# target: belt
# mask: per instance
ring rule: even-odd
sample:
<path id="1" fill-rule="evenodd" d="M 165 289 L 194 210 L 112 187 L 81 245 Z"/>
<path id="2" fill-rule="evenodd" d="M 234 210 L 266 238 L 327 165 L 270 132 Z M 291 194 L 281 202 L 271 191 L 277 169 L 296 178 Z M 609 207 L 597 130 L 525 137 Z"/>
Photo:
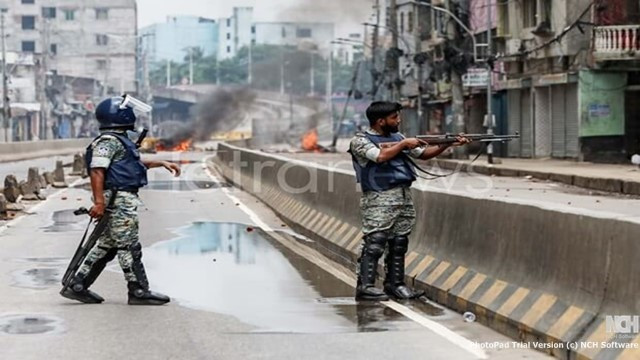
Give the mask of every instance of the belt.
<path id="1" fill-rule="evenodd" d="M 135 188 L 131 189 L 117 189 L 117 192 L 127 192 L 135 194 L 138 194 L 139 190 L 138 188 Z"/>

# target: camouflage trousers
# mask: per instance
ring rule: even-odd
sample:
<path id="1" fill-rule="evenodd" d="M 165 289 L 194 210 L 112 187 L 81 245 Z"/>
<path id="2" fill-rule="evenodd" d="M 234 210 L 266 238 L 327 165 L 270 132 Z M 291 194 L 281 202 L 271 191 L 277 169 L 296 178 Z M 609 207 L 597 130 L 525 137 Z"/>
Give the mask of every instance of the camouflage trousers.
<path id="1" fill-rule="evenodd" d="M 139 223 L 137 209 L 142 203 L 136 194 L 128 192 L 118 192 L 114 204 L 114 210 L 111 214 L 107 227 L 91 251 L 90 251 L 78 272 L 82 276 L 86 276 L 97 262 L 102 261 L 110 261 L 117 254 L 119 264 L 123 271 L 126 280 L 132 282 L 146 282 L 146 277 L 141 260 L 141 246 L 139 242 Z M 108 204 L 111 195 L 111 191 L 105 191 L 105 199 Z"/>
<path id="2" fill-rule="evenodd" d="M 411 195 L 411 191 L 409 187 L 398 187 L 393 189 L 380 192 L 371 191 L 363 193 L 360 204 L 362 219 L 362 233 L 366 235 L 377 232 L 384 232 L 391 237 L 410 234 L 416 222 L 416 213 Z"/>

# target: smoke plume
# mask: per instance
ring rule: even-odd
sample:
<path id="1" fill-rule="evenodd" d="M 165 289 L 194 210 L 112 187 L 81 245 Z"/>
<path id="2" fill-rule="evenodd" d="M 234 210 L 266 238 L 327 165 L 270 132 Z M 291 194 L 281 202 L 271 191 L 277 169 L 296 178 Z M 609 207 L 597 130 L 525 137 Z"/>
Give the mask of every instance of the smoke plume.
<path id="1" fill-rule="evenodd" d="M 234 129 L 242 122 L 253 103 L 256 96 L 250 89 L 245 87 L 241 88 L 232 88 L 218 89 L 211 93 L 203 100 L 196 105 L 196 112 L 195 121 L 187 124 L 173 133 L 170 137 L 162 140 L 162 146 L 171 147 L 190 139 L 194 141 L 205 141 L 210 139 L 212 134 L 219 131 L 229 131 Z"/>

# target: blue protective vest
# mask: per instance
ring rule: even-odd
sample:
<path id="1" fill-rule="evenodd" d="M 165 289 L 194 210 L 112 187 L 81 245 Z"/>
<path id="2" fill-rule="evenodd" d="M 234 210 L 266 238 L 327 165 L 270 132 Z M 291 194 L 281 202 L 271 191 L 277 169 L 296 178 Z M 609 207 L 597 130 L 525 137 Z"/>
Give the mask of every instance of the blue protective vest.
<path id="1" fill-rule="evenodd" d="M 126 136 L 122 134 L 114 132 L 106 132 L 95 138 L 92 144 L 101 137 L 108 134 L 117 138 L 122 143 L 126 150 L 126 154 L 124 158 L 120 160 L 111 163 L 106 171 L 105 180 L 105 189 L 128 191 L 136 191 L 147 184 L 147 167 L 142 163 L 139 152 L 135 144 Z M 90 174 L 93 150 L 90 144 L 86 150 L 86 168 Z"/>
<path id="2" fill-rule="evenodd" d="M 389 161 L 382 163 L 377 163 L 373 161 L 368 161 L 366 166 L 361 166 L 352 153 L 353 166 L 355 170 L 358 183 L 360 183 L 363 192 L 372 191 L 383 191 L 402 186 L 411 186 L 411 183 L 416 180 L 415 172 L 405 153 L 401 153 Z M 377 146 L 381 143 L 388 142 L 397 142 L 401 141 L 405 138 L 398 133 L 392 134 L 390 136 L 376 135 L 365 133 L 365 136 Z"/>

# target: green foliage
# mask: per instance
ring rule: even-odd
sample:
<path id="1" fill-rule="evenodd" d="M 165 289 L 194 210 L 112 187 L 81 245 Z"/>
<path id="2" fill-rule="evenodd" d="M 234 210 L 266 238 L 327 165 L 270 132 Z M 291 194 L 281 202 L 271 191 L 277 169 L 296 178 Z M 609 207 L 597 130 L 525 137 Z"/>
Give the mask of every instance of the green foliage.
<path id="1" fill-rule="evenodd" d="M 300 51 L 292 47 L 288 47 L 269 45 L 254 45 L 251 50 L 252 56 L 252 86 L 258 89 L 270 91 L 280 91 L 281 83 L 284 84 L 285 91 L 300 94 L 310 94 L 312 56 L 314 72 L 314 93 L 319 94 L 325 94 L 328 69 L 328 60 L 317 54 Z M 217 73 L 222 84 L 246 84 L 248 80 L 248 67 L 249 51 L 248 47 L 244 47 L 232 58 L 223 60 L 218 63 L 215 56 L 203 56 L 201 49 L 197 48 L 193 50 L 194 83 L 198 84 L 209 83 L 216 83 Z M 333 86 L 334 92 L 345 92 L 349 90 L 353 71 L 353 66 L 334 61 L 333 66 Z M 171 84 L 187 83 L 189 76 L 189 58 L 188 53 L 182 63 L 171 62 Z M 153 65 L 150 75 L 150 81 L 153 86 L 162 86 L 166 84 L 167 62 L 160 62 Z"/>

